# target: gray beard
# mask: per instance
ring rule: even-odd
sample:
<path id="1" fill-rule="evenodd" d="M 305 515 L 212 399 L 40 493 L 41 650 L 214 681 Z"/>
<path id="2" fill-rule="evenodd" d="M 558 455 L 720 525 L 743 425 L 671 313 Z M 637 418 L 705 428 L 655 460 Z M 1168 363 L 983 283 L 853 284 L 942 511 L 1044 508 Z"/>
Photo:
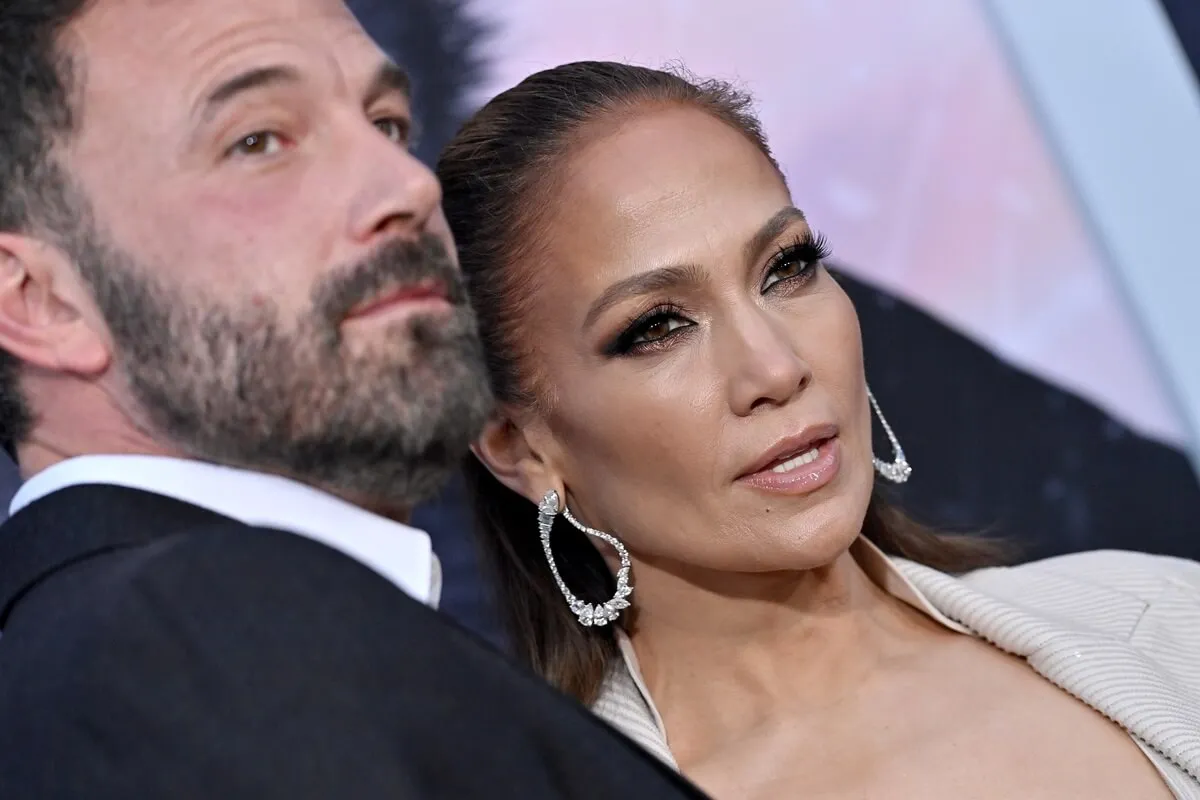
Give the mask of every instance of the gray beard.
<path id="1" fill-rule="evenodd" d="M 437 238 L 391 243 L 317 287 L 308 313 L 289 326 L 274 304 L 227 303 L 170 286 L 93 231 L 76 239 L 71 249 L 115 338 L 117 365 L 154 433 L 196 459 L 284 475 L 370 506 L 409 508 L 435 495 L 464 456 L 491 409 L 492 403 L 475 317 L 466 300 L 461 274 Z M 351 307 L 390 282 L 410 283 L 427 277 L 443 282 L 454 305 L 451 316 L 415 316 L 393 325 L 379 343 L 351 356 L 343 345 L 339 325 Z"/>

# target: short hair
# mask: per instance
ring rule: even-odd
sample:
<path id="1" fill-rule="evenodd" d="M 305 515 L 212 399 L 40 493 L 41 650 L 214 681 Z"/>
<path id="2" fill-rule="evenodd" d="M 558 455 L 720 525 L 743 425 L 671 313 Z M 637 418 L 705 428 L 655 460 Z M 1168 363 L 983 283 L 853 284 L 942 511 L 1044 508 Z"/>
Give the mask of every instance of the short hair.
<path id="1" fill-rule="evenodd" d="M 52 233 L 69 216 L 63 213 L 67 204 L 66 181 L 54 157 L 55 146 L 74 131 L 77 119 L 75 104 L 77 71 L 60 41 L 63 30 L 84 10 L 90 0 L 5 0 L 0 7 L 0 95 L 5 101 L 0 113 L 0 231 L 28 233 L 45 230 Z M 28 436 L 34 417 L 19 384 L 19 359 L 0 349 L 0 444 L 15 458 L 15 445 Z"/>

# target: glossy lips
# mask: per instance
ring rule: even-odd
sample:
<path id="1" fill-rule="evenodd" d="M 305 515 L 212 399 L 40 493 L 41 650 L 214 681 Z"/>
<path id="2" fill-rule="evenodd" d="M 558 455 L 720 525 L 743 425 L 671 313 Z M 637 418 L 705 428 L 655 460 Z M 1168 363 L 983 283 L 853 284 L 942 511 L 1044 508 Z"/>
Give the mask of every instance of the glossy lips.
<path id="1" fill-rule="evenodd" d="M 824 486 L 836 476 L 840 463 L 840 443 L 837 437 L 837 428 L 831 424 L 807 428 L 798 435 L 786 438 L 768 450 L 738 477 L 739 481 L 762 490 L 791 494 L 805 494 Z"/>

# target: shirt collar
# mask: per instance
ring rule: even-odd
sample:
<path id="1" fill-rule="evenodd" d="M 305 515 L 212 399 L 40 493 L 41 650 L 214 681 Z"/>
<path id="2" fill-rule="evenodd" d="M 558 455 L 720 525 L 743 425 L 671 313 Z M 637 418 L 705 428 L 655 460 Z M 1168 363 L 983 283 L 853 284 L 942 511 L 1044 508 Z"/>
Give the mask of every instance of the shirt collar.
<path id="1" fill-rule="evenodd" d="M 364 510 L 331 495 L 291 479 L 197 461 L 158 456 L 134 455 L 93 455 L 74 457 L 45 469 L 24 483 L 10 502 L 10 515 L 54 491 L 81 484 L 105 484 L 137 489 L 177 499 L 251 525 L 274 528 L 310 538 L 339 551 L 370 568 L 419 601 L 436 607 L 441 595 L 441 571 L 427 533 Z"/>

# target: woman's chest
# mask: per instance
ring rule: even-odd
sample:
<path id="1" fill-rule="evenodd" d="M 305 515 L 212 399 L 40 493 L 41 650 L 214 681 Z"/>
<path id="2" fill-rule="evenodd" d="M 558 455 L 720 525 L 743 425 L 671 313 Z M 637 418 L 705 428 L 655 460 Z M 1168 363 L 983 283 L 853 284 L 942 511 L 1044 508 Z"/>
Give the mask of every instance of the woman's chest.
<path id="1" fill-rule="evenodd" d="M 1023 662 L 993 652 L 954 661 L 952 670 L 869 690 L 855 703 L 833 707 L 817 715 L 776 719 L 684 769 L 684 773 L 719 800 L 773 800 L 777 798 L 937 798 L 1051 798 L 1076 797 L 1150 800 L 1173 797 L 1154 766 L 1127 732 L 1037 675 Z"/>

